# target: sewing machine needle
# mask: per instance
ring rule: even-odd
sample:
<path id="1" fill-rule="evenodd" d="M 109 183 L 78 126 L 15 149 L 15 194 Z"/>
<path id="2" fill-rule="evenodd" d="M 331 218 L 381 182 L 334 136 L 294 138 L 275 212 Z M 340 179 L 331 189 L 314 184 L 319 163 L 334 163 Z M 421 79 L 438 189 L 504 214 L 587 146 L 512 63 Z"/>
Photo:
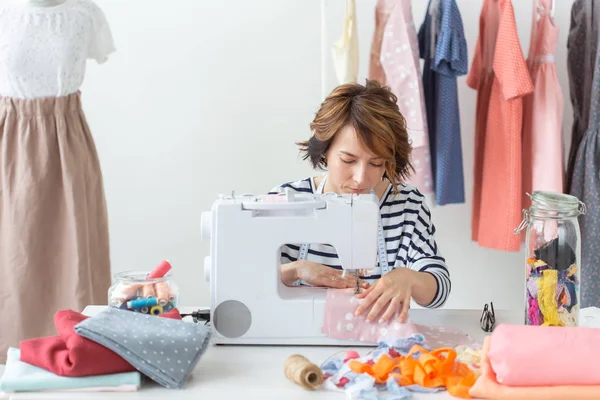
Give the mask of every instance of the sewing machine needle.
<path id="1" fill-rule="evenodd" d="M 355 290 L 354 294 L 356 294 L 360 293 L 359 276 L 358 271 L 356 271 L 355 274 L 356 283 Z"/>

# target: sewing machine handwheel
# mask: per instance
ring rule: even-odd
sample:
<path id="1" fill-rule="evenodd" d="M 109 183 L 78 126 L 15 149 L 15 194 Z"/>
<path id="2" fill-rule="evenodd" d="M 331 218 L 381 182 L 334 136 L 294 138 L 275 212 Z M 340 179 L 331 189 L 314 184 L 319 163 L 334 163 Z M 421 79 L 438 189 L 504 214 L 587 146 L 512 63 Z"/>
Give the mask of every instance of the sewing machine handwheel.
<path id="1" fill-rule="evenodd" d="M 252 316 L 248 307 L 242 302 L 235 300 L 228 300 L 221 303 L 215 308 L 213 320 L 215 329 L 222 335 L 229 338 L 235 338 L 240 337 L 246 334 L 251 326 Z"/>

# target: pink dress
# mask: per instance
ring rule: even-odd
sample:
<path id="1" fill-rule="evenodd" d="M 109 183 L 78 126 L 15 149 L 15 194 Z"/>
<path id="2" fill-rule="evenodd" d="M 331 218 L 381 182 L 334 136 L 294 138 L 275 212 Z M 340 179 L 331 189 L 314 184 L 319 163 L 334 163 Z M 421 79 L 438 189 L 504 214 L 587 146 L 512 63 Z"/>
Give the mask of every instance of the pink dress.
<path id="1" fill-rule="evenodd" d="M 406 120 L 408 133 L 413 146 L 412 161 L 416 173 L 412 175 L 408 184 L 417 187 L 422 194 L 433 194 L 433 184 L 425 107 L 421 77 L 418 43 L 416 30 L 413 22 L 411 0 L 378 0 L 376 7 L 375 24 L 375 31 L 372 43 L 369 72 L 369 78 L 388 86 L 398 98 L 398 106 Z"/>
<path id="2" fill-rule="evenodd" d="M 522 153 L 523 99 L 534 91 L 530 76 L 519 41 L 513 6 L 511 0 L 484 0 L 480 16 L 479 34 L 467 82 L 470 87 L 478 91 L 475 136 L 475 154 L 472 229 L 472 238 L 482 247 L 505 251 L 519 251 L 521 246 L 520 238 L 512 232 L 521 223 L 522 187 Z"/>
<path id="3" fill-rule="evenodd" d="M 527 62 L 534 87 L 534 92 L 524 98 L 523 151 L 523 208 L 530 208 L 531 201 L 527 194 L 537 190 L 542 190 L 562 193 L 564 189 L 564 177 L 562 133 L 563 112 L 564 102 L 562 91 L 557 77 L 555 59 L 559 30 L 549 13 L 551 6 L 551 0 L 533 0 L 534 7 L 530 46 Z"/>

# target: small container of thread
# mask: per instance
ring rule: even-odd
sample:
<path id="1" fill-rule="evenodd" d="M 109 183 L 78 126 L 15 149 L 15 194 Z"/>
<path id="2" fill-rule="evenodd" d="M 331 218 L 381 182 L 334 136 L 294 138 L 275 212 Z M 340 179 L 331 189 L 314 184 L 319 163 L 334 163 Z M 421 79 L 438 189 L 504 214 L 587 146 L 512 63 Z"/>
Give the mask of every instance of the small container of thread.
<path id="1" fill-rule="evenodd" d="M 151 315 L 159 315 L 165 313 L 179 306 L 179 289 L 172 279 L 171 268 L 171 264 L 167 261 L 162 261 L 156 268 L 149 272 L 145 271 L 128 270 L 115 274 L 115 281 L 108 291 L 108 306 Z"/>

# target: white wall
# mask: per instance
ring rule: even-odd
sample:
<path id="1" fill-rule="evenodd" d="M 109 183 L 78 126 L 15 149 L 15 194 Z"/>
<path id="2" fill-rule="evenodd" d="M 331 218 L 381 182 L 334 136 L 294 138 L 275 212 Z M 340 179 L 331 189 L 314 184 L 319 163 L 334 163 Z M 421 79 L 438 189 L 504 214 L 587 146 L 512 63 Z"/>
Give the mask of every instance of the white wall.
<path id="1" fill-rule="evenodd" d="M 327 91 L 336 84 L 329 58 L 326 62 L 326 72 L 321 70 L 321 40 L 327 40 L 328 50 L 341 31 L 345 0 L 327 0 L 327 37 L 321 37 L 321 0 L 231 0 L 227 1 L 181 0 L 168 2 L 161 0 L 96 0 L 108 17 L 118 50 L 107 65 L 90 65 L 83 89 L 84 106 L 101 158 L 109 210 L 113 272 L 129 269 L 149 269 L 165 258 L 172 261 L 184 305 L 208 305 L 209 294 L 203 273 L 203 259 L 209 248 L 200 238 L 200 212 L 208 210 L 219 193 L 236 191 L 262 193 L 285 181 L 302 178 L 314 172 L 300 160 L 294 142 L 309 137 L 309 123 L 321 100 L 323 72 Z M 480 248 L 470 240 L 470 227 L 476 92 L 466 86 L 464 76 L 458 80 L 467 204 L 436 207 L 431 211 L 438 231 L 438 243 L 448 262 L 453 277 L 453 293 L 446 307 L 480 309 L 485 302 L 493 301 L 496 308 L 522 308 L 523 253 L 507 253 Z M 568 143 L 572 120 L 566 65 L 566 42 L 573 0 L 559 0 L 556 7 L 556 23 L 561 31 L 557 56 L 557 68 L 565 99 L 564 140 Z M 361 50 L 360 81 L 366 77 L 374 14 L 375 0 L 356 0 Z M 471 59 L 477 35 L 481 0 L 459 0 Z M 523 52 L 528 52 L 532 7 L 531 0 L 513 0 Z M 427 4 L 426 0 L 412 0 L 416 27 L 422 22 Z M 241 269 L 250 254 L 239 254 Z"/>

